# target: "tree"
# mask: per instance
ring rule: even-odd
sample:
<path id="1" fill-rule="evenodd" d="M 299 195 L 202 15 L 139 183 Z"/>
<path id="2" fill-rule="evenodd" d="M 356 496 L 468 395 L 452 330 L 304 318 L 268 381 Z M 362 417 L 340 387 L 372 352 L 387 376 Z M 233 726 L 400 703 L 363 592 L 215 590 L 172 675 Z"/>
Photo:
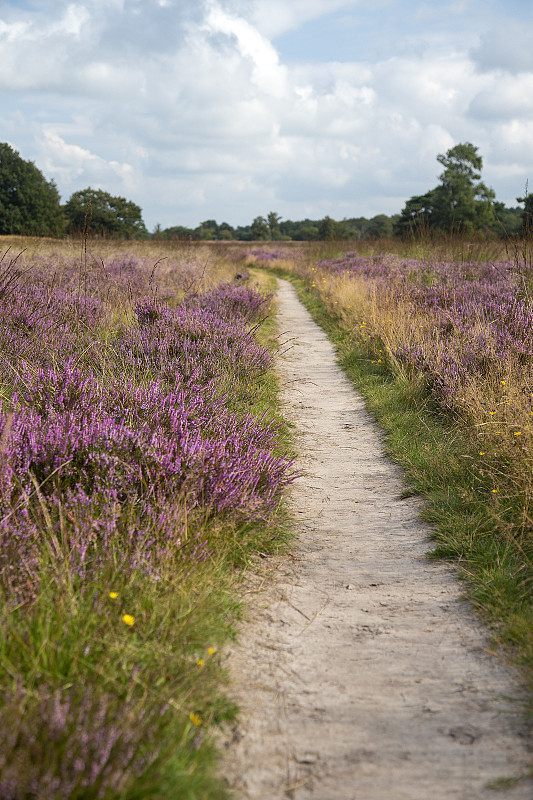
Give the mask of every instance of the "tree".
<path id="1" fill-rule="evenodd" d="M 334 220 L 328 216 L 327 216 L 321 220 L 318 227 L 318 235 L 319 239 L 323 241 L 328 240 L 332 240 L 336 238 L 336 224 Z"/>
<path id="2" fill-rule="evenodd" d="M 441 184 L 424 195 L 413 197 L 406 203 L 396 227 L 397 232 L 404 233 L 417 228 L 426 226 L 448 232 L 464 232 L 468 234 L 478 231 L 486 231 L 492 228 L 495 220 L 494 211 L 494 191 L 481 182 L 482 158 L 473 144 L 467 142 L 456 145 L 436 158 L 445 169 L 440 176 Z"/>
<path id="3" fill-rule="evenodd" d="M 268 240 L 270 237 L 270 232 L 268 224 L 264 217 L 258 215 L 253 221 L 251 227 L 251 231 L 253 240 Z"/>
<path id="4" fill-rule="evenodd" d="M 367 233 L 368 236 L 373 238 L 386 237 L 392 236 L 393 230 L 393 224 L 391 218 L 384 214 L 380 214 L 373 217 L 369 222 Z"/>
<path id="5" fill-rule="evenodd" d="M 521 208 L 517 207 L 508 207 L 502 202 L 494 201 L 494 211 L 495 217 L 494 232 L 502 236 L 510 236 L 520 234 L 523 224 L 523 212 Z"/>
<path id="6" fill-rule="evenodd" d="M 435 190 L 431 190 L 425 194 L 412 197 L 406 203 L 394 227 L 394 234 L 403 236 L 419 234 L 430 229 L 433 226 L 434 220 L 433 216 L 435 204 Z"/>
<path id="7" fill-rule="evenodd" d="M 212 240 L 217 238 L 216 235 L 218 227 L 216 220 L 207 220 L 201 223 L 194 231 L 195 238 L 202 240 Z"/>
<path id="8" fill-rule="evenodd" d="M 274 212 L 269 212 L 267 216 L 267 224 L 269 229 L 270 239 L 275 240 L 279 239 L 281 235 L 279 224 L 281 220 L 281 216 Z"/>
<path id="9" fill-rule="evenodd" d="M 68 231 L 73 234 L 88 232 L 88 234 L 114 238 L 143 238 L 148 235 L 145 225 L 142 219 L 142 211 L 140 207 L 122 197 L 115 197 L 102 190 L 94 190 L 89 187 L 74 193 L 64 207 L 68 223 Z"/>
<path id="10" fill-rule="evenodd" d="M 64 229 L 64 219 L 60 204 L 60 198 L 55 183 L 47 180 L 33 162 L 22 159 L 19 154 L 6 143 L 0 143 L 0 234 L 5 235 L 9 234 L 43 236 L 60 236 Z"/>
<path id="11" fill-rule="evenodd" d="M 526 192 L 524 198 L 517 198 L 517 202 L 524 204 L 524 209 L 522 213 L 522 234 L 529 237 L 531 236 L 533 229 L 533 195 L 529 194 L 526 187 Z"/>

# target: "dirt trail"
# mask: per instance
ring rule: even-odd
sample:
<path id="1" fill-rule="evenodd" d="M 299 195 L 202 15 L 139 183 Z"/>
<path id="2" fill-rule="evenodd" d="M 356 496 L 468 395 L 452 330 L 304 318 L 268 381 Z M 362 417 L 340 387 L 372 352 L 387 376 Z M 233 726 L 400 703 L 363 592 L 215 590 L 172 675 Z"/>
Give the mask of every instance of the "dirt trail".
<path id="1" fill-rule="evenodd" d="M 224 773 L 237 798 L 273 800 L 435 800 L 493 798 L 532 800 L 533 784 L 527 777 L 511 785 L 501 780 L 524 775 L 532 758 L 530 730 L 522 723 L 517 702 L 506 698 L 519 694 L 509 667 L 484 650 L 486 634 L 464 600 L 453 568 L 426 560 L 429 530 L 420 520 L 417 500 L 401 500 L 401 472 L 383 456 L 381 435 L 336 363 L 333 348 L 298 300 L 290 283 L 279 281 L 280 326 L 295 345 L 281 363 L 286 415 L 301 432 L 300 447 L 303 476 L 292 493 L 301 533 L 296 559 L 275 562 L 282 573 L 254 596 L 251 619 L 229 657 L 242 714 L 228 749 Z M 489 782 L 500 781 L 500 792 L 491 791 Z"/>

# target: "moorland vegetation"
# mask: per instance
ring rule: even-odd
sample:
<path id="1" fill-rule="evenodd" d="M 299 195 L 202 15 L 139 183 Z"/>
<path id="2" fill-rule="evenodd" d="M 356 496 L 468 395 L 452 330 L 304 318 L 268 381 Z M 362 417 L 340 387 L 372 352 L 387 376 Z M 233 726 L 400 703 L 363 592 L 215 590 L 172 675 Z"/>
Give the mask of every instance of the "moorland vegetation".
<path id="1" fill-rule="evenodd" d="M 220 646 L 233 634 L 239 613 L 238 588 L 242 568 L 253 553 L 274 551 L 286 541 L 282 495 L 294 476 L 285 436 L 277 416 L 268 325 L 258 334 L 272 298 L 264 286 L 252 285 L 244 270 L 236 281 L 233 267 L 202 249 L 158 250 L 159 258 L 125 243 L 87 253 L 82 247 L 35 239 L 4 253 L 0 270 L 0 728 L 0 796 L 6 800 L 67 800 L 98 798 L 214 798 L 227 796 L 209 768 L 214 757 L 210 728 L 232 718 L 235 709 L 220 691 L 224 675 L 219 656 Z"/>

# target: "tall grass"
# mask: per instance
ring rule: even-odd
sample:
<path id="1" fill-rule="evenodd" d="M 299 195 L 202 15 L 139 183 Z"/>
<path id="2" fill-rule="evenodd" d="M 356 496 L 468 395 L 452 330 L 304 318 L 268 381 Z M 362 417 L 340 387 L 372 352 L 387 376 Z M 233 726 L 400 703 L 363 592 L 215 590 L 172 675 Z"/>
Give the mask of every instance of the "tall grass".
<path id="1" fill-rule="evenodd" d="M 70 245 L 35 242 L 19 255 L 15 243 L 4 255 L 0 280 L 0 459 L 0 795 L 7 800 L 97 798 L 222 798 L 226 794 L 209 767 L 215 755 L 208 730 L 235 714 L 220 688 L 224 674 L 217 653 L 240 611 L 237 596 L 238 570 L 256 549 L 276 548 L 283 543 L 282 492 L 292 476 L 275 411 L 267 410 L 274 400 L 270 353 L 254 334 L 268 310 L 269 297 L 209 251 L 187 247 L 156 254 L 107 245 L 89 252 Z"/>

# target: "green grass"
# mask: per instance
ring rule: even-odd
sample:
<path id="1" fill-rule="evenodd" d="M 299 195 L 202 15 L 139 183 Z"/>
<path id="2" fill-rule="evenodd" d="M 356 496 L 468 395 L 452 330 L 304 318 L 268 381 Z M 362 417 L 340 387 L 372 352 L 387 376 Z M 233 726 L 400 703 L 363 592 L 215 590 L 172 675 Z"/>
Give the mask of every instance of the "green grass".
<path id="1" fill-rule="evenodd" d="M 430 557 L 452 559 L 457 563 L 466 592 L 492 629 L 494 643 L 504 647 L 508 658 L 519 668 L 521 677 L 529 689 L 531 699 L 529 709 L 533 713 L 533 548 L 530 540 L 516 534 L 516 509 L 503 498 L 491 496 L 487 490 L 490 479 L 479 466 L 478 445 L 459 419 L 455 421 L 434 407 L 422 381 L 414 375 L 410 378 L 394 374 L 383 365 L 377 364 L 368 344 L 356 340 L 339 317 L 328 310 L 318 297 L 306 287 L 305 282 L 291 274 L 280 273 L 281 277 L 291 280 L 304 304 L 335 345 L 341 367 L 365 399 L 367 407 L 386 433 L 386 452 L 404 470 L 405 496 L 418 495 L 424 499 L 423 516 L 434 528 L 435 547 Z"/>

